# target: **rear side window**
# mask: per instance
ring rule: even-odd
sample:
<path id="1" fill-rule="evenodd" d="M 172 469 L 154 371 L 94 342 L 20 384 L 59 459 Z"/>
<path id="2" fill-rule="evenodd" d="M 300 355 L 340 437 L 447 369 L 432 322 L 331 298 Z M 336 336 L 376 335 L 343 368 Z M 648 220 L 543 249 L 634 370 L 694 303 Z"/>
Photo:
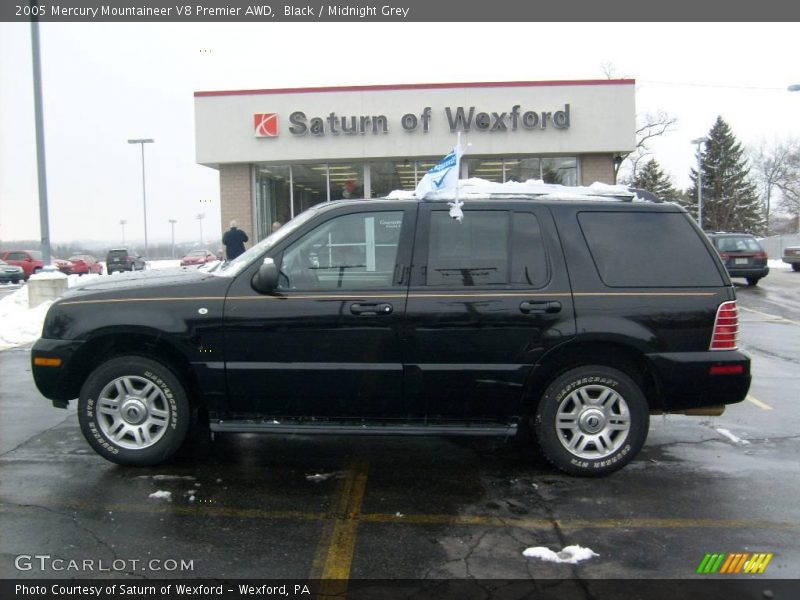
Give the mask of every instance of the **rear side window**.
<path id="1" fill-rule="evenodd" d="M 723 281 L 714 261 L 700 237 L 682 213 L 616 212 L 581 212 L 577 218 L 602 281 L 610 287 L 698 287 L 723 285 Z"/>
<path id="2" fill-rule="evenodd" d="M 430 286 L 446 286 L 469 287 L 487 285 L 521 284 L 526 286 L 543 287 L 549 279 L 548 264 L 538 220 L 533 213 L 488 210 L 467 210 L 461 223 L 450 218 L 448 211 L 432 211 L 431 216 L 426 284 Z"/>

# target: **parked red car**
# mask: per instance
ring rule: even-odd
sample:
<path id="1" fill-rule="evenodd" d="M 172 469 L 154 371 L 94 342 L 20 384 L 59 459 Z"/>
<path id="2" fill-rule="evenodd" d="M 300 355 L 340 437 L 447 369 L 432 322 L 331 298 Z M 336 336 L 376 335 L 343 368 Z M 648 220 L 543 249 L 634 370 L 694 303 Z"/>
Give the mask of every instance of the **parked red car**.
<path id="1" fill-rule="evenodd" d="M 41 252 L 32 250 L 13 250 L 0 253 L 0 258 L 9 264 L 21 267 L 24 273 L 24 279 L 27 280 L 30 276 L 43 268 L 44 264 Z"/>
<path id="2" fill-rule="evenodd" d="M 103 274 L 103 269 L 102 265 L 94 256 L 86 254 L 71 256 L 68 260 L 73 263 L 72 273 L 80 275 L 89 274 Z"/>
<path id="3" fill-rule="evenodd" d="M 54 258 L 52 261 L 54 266 L 62 273 L 68 275 L 74 273 L 73 268 L 73 263 L 68 260 Z"/>
<path id="4" fill-rule="evenodd" d="M 218 260 L 217 256 L 208 250 L 195 250 L 183 257 L 180 264 L 182 266 L 196 266 L 201 265 Z"/>

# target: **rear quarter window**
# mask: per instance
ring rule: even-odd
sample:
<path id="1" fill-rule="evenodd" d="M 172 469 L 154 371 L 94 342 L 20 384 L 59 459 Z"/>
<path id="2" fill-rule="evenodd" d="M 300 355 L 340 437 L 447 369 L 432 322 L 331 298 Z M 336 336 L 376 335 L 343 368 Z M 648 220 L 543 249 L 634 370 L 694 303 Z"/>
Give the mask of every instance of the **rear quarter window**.
<path id="1" fill-rule="evenodd" d="M 582 212 L 577 215 L 580 226 L 599 275 L 603 282 L 610 287 L 700 287 L 724 285 L 724 282 L 706 245 L 683 213 L 629 212 Z"/>

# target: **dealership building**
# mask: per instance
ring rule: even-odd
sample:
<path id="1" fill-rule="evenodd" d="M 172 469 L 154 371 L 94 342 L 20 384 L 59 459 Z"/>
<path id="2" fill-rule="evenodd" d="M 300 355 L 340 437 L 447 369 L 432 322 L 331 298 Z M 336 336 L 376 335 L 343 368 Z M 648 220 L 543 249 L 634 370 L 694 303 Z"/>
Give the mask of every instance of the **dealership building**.
<path id="1" fill-rule="evenodd" d="M 464 150 L 461 178 L 477 177 L 496 182 L 536 179 L 568 185 L 588 185 L 595 181 L 614 184 L 615 162 L 635 147 L 634 83 L 633 79 L 560 81 L 394 85 L 195 92 L 196 162 L 219 170 L 223 228 L 233 219 L 257 240 L 269 234 L 273 221 L 284 222 L 316 203 L 344 198 L 381 197 L 396 189 L 413 190 L 422 175 L 455 146 L 459 132 Z"/>

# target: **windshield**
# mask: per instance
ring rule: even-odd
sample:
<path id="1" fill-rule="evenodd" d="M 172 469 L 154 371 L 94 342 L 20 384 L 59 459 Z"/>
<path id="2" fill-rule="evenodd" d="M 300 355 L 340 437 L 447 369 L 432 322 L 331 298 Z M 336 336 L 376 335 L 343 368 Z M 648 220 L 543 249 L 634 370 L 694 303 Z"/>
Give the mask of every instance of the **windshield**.
<path id="1" fill-rule="evenodd" d="M 264 239 L 234 259 L 225 263 L 218 268 L 212 271 L 213 275 L 232 277 L 236 275 L 254 260 L 278 242 L 283 239 L 313 217 L 320 210 L 320 206 L 316 206 L 308 209 L 288 222 Z"/>

